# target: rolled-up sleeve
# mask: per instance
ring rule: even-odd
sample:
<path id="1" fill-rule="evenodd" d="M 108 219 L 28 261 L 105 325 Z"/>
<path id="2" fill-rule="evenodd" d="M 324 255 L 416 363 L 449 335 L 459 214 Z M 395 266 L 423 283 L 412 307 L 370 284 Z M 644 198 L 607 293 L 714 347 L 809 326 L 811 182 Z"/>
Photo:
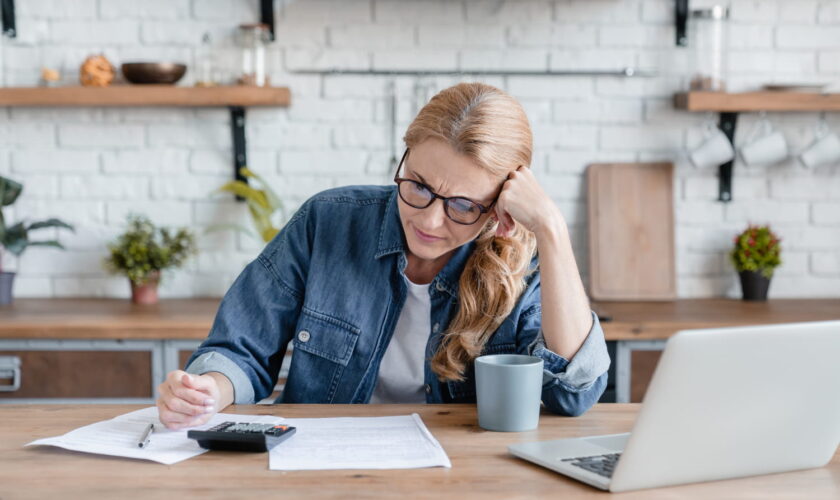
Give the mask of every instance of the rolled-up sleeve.
<path id="1" fill-rule="evenodd" d="M 519 338 L 533 338 L 528 345 L 527 353 L 540 358 L 544 361 L 542 400 L 546 407 L 554 413 L 571 416 L 581 415 L 596 403 L 606 388 L 610 360 L 602 328 L 597 316 L 592 312 L 593 324 L 578 352 L 569 360 L 547 348 L 541 326 L 540 306 L 536 305 L 534 312 L 521 321 Z"/>
<path id="2" fill-rule="evenodd" d="M 224 355 L 219 351 L 205 352 L 190 362 L 185 371 L 188 373 L 199 375 L 211 372 L 219 372 L 226 376 L 231 382 L 234 392 L 234 404 L 252 404 L 255 399 L 255 394 L 252 383 L 245 371 L 229 358 Z"/>

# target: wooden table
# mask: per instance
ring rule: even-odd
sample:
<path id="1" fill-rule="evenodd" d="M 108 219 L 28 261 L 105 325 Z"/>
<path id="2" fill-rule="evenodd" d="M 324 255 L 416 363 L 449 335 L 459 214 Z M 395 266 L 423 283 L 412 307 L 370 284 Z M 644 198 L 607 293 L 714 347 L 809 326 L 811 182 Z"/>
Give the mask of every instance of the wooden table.
<path id="1" fill-rule="evenodd" d="M 517 433 L 491 433 L 478 428 L 475 405 L 265 405 L 231 406 L 228 413 L 269 414 L 291 417 L 366 416 L 401 415 L 417 412 L 450 456 L 452 469 L 301 471 L 268 471 L 268 455 L 213 451 L 171 466 L 144 461 L 79 453 L 51 447 L 22 447 L 34 439 L 61 434 L 75 428 L 141 408 L 137 405 L 20 405 L 0 407 L 0 499 L 9 500 L 20 498 L 231 498 L 235 497 L 338 498 L 604 498 L 608 494 L 507 454 L 506 447 L 510 443 L 630 431 L 639 405 L 600 404 L 581 417 L 569 418 L 543 414 L 537 431 Z M 840 497 L 840 453 L 826 468 L 620 494 L 622 499 L 699 498 L 825 499 Z"/>
<path id="2" fill-rule="evenodd" d="M 201 299 L 167 299 L 154 306 L 138 306 L 121 299 L 19 299 L 11 307 L 0 307 L 0 351 L 41 350 L 65 351 L 72 350 L 107 351 L 112 358 L 133 356 L 140 351 L 146 353 L 142 359 L 118 360 L 118 367 L 134 362 L 144 377 L 133 398 L 107 396 L 108 392 L 91 396 L 91 400 L 117 402 L 153 402 L 155 387 L 170 370 L 181 368 L 191 352 L 208 335 L 220 298 Z M 685 329 L 840 319 L 840 299 L 774 299 L 764 303 L 719 298 L 715 299 L 686 299 L 669 302 L 595 302 L 592 307 L 602 316 L 610 319 L 602 322 L 607 341 L 616 341 L 615 378 L 617 402 L 631 402 L 631 393 L 643 393 L 649 376 L 667 339 L 677 331 Z M 115 390 L 129 383 L 114 378 Z M 99 358 L 88 363 L 100 366 L 106 361 Z M 34 399 L 17 399 L 21 402 L 38 402 Z M 87 360 L 79 354 L 80 363 Z M 283 369 L 288 368 L 288 355 Z"/>

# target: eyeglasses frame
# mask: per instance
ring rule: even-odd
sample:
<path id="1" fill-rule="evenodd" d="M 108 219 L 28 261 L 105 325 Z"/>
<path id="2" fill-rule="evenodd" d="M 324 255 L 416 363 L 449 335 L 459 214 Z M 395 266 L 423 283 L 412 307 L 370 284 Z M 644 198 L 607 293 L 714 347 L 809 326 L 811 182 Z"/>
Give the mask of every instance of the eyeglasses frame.
<path id="1" fill-rule="evenodd" d="M 405 203 L 414 208 L 421 209 L 425 209 L 431 206 L 436 199 L 441 199 L 444 207 L 444 211 L 448 218 L 454 222 L 461 225 L 474 225 L 480 220 L 482 215 L 489 212 L 498 200 L 498 196 L 486 207 L 482 204 L 468 198 L 461 196 L 445 197 L 433 191 L 431 187 L 417 180 L 399 177 L 398 175 L 411 149 L 407 147 L 399 163 L 394 176 L 394 181 L 397 185 L 397 191 L 399 196 Z M 449 214 L 448 200 L 459 199 L 468 201 L 478 207 L 480 214 L 475 221 L 467 223 L 456 220 Z M 400 184 L 403 182 L 411 182 L 419 185 L 425 188 L 432 196 L 427 205 L 420 207 L 408 202 L 402 195 L 400 191 Z"/>

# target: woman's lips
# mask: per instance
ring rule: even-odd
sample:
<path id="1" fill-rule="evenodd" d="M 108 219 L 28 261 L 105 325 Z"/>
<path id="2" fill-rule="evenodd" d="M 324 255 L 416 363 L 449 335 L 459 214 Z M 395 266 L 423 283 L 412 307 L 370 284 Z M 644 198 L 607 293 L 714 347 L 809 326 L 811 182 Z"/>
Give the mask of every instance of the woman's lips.
<path id="1" fill-rule="evenodd" d="M 415 229 L 415 233 L 420 240 L 426 242 L 433 242 L 441 240 L 442 238 L 429 235 L 423 232 L 416 228 Z"/>

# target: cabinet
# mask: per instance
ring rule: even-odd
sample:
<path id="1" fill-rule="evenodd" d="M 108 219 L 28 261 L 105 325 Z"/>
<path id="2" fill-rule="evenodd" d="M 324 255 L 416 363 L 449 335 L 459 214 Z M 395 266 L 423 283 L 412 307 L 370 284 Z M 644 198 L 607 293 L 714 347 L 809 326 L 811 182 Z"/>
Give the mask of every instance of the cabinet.
<path id="1" fill-rule="evenodd" d="M 0 404 L 25 403 L 138 403 L 153 404 L 157 397 L 156 388 L 169 371 L 184 368 L 188 359 L 209 333 L 220 299 L 168 299 L 152 306 L 141 306 L 122 299 L 20 299 L 8 306 L 0 307 Z M 274 394 L 265 401 L 278 397 L 288 372 L 291 356 L 290 350 L 285 357 Z M 19 362 L 17 372 L 2 360 Z"/>

